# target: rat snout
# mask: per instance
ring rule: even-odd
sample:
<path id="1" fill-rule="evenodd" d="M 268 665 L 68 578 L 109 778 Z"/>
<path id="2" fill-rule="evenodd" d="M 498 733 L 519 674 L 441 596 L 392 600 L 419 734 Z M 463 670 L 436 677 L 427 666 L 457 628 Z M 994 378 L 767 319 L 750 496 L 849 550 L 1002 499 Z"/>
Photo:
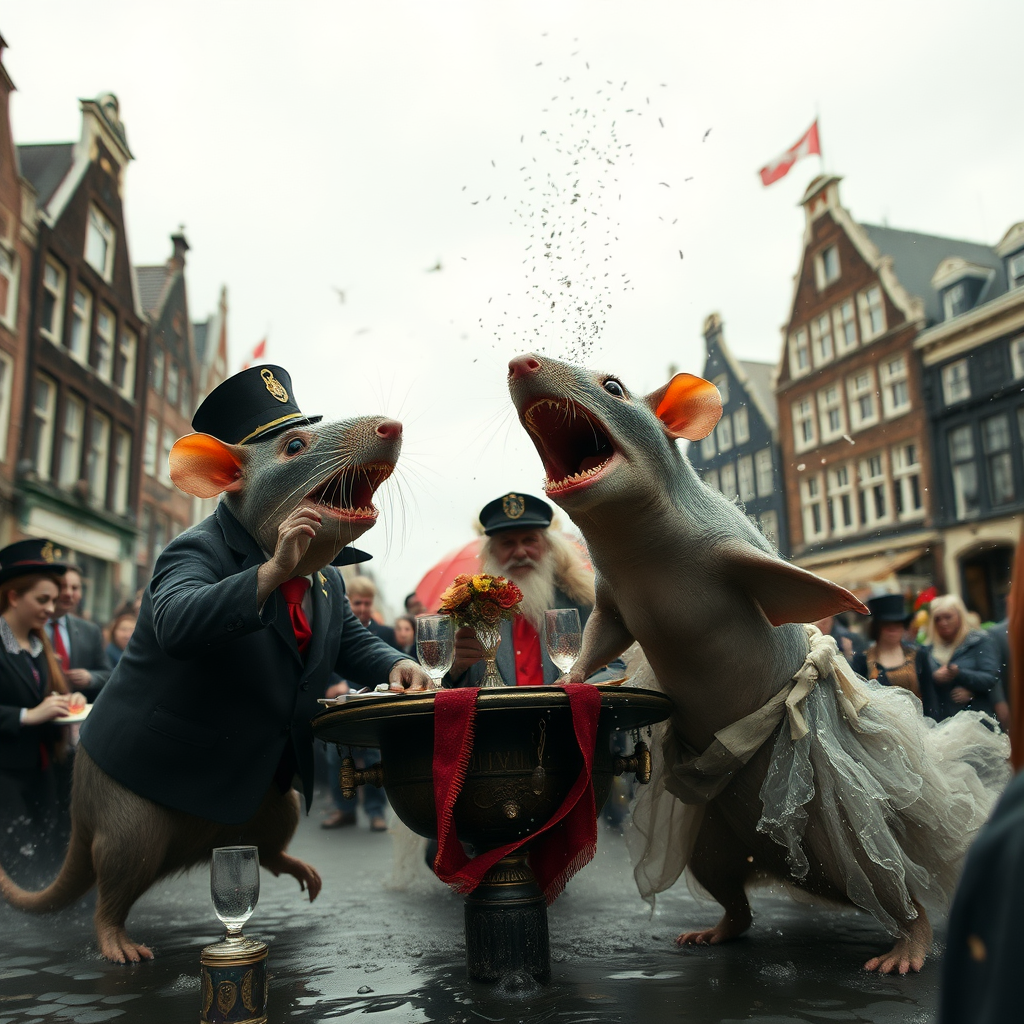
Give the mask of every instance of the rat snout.
<path id="1" fill-rule="evenodd" d="M 513 358 L 509 363 L 509 378 L 513 381 L 522 379 L 533 375 L 541 368 L 541 364 L 537 357 L 530 353 Z"/>
<path id="2" fill-rule="evenodd" d="M 385 418 L 380 420 L 375 429 L 375 433 L 380 437 L 386 440 L 397 440 L 402 437 L 403 425 L 398 421 L 393 419 Z"/>

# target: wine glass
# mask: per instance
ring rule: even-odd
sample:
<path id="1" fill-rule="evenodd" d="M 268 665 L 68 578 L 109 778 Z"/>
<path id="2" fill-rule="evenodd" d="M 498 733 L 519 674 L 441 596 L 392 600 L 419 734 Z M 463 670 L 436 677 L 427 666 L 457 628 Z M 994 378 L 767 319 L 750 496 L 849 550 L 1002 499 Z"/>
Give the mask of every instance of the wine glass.
<path id="1" fill-rule="evenodd" d="M 426 673 L 430 676 L 435 688 L 440 687 L 440 681 L 450 669 L 454 660 L 454 628 L 451 616 L 446 614 L 419 615 L 416 619 L 416 648 L 418 660 Z"/>
<path id="2" fill-rule="evenodd" d="M 582 630 L 578 611 L 575 607 L 566 609 L 550 609 L 545 611 L 545 631 L 546 647 L 551 660 L 564 676 L 569 672 L 579 655 L 581 648 Z"/>
<path id="3" fill-rule="evenodd" d="M 258 851 L 256 846 L 227 846 L 213 849 L 211 868 L 211 894 L 217 916 L 226 926 L 225 942 L 242 942 L 242 927 L 254 911 L 259 898 L 260 884 Z"/>

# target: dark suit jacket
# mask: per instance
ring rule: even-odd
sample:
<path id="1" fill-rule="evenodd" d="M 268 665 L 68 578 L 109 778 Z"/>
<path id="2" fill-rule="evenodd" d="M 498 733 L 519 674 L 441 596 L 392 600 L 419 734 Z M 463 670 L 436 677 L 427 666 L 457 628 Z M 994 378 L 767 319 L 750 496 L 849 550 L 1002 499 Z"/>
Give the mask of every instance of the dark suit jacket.
<path id="1" fill-rule="evenodd" d="M 33 708 L 41 702 L 42 697 L 31 670 L 31 664 L 28 655 L 11 655 L 0 642 L 0 770 L 7 769 L 23 771 L 34 770 L 40 768 L 40 745 L 41 741 L 52 753 L 53 746 L 61 736 L 60 727 L 49 723 L 37 726 L 22 726 L 20 722 L 21 708 Z M 36 665 L 43 682 L 43 692 L 48 689 L 46 685 L 47 673 L 44 657 L 40 656 Z"/>
<path id="2" fill-rule="evenodd" d="M 309 808 L 313 793 L 312 719 L 332 670 L 363 686 L 381 683 L 401 655 L 373 636 L 358 621 L 347 604 L 341 573 L 328 571 L 313 578 L 312 636 L 305 661 L 300 657 L 283 598 L 275 591 L 260 612 L 257 606 L 257 569 L 266 557 L 222 502 L 212 516 L 175 538 L 161 554 L 143 600 L 136 630 L 82 729 L 81 743 L 95 762 L 122 785 L 150 800 L 203 818 L 227 824 L 243 823 L 253 816 L 282 764 L 297 767 Z"/>
<path id="3" fill-rule="evenodd" d="M 516 685 L 515 655 L 513 645 L 513 623 L 504 619 L 500 625 L 501 641 L 495 659 L 495 665 L 506 685 L 512 686 Z M 581 627 L 585 627 L 592 608 L 588 605 L 577 603 L 556 588 L 554 608 L 576 608 L 579 614 Z M 540 642 L 544 685 L 553 685 L 562 674 L 549 657 L 542 634 Z M 598 670 L 587 679 L 591 682 L 598 682 L 608 679 L 621 678 L 625 672 L 625 664 L 617 658 L 606 668 Z M 481 661 L 470 667 L 454 686 L 478 686 L 486 670 L 486 664 Z"/>
<path id="4" fill-rule="evenodd" d="M 395 638 L 394 628 L 389 626 L 383 625 L 371 619 L 366 628 L 374 635 L 378 637 L 394 649 L 399 650 Z"/>
<path id="5" fill-rule="evenodd" d="M 81 668 L 89 671 L 91 679 L 90 685 L 81 691 L 89 702 L 93 702 L 111 674 L 111 665 L 106 652 L 106 646 L 100 627 L 93 623 L 74 615 L 67 615 L 67 625 L 70 643 L 69 656 L 71 668 Z"/>

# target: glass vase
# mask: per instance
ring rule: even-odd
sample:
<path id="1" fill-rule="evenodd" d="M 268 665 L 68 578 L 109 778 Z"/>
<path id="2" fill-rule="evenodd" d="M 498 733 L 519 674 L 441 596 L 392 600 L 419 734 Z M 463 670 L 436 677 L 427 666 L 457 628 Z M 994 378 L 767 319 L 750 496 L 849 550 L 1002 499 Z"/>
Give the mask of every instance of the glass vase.
<path id="1" fill-rule="evenodd" d="M 489 625 L 475 624 L 474 629 L 485 654 L 485 673 L 479 685 L 483 688 L 502 687 L 506 686 L 496 667 L 495 659 L 497 650 L 501 641 L 500 624 Z"/>

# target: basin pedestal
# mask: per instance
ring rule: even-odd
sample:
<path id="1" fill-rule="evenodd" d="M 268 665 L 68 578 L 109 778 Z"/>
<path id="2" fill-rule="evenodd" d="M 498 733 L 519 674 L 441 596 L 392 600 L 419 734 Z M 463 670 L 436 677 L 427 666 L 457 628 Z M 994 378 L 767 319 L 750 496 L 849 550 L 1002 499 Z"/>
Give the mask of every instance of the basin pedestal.
<path id="1" fill-rule="evenodd" d="M 452 821 L 460 840 L 470 843 L 478 854 L 529 838 L 555 815 L 583 770 L 583 760 L 575 738 L 568 697 L 561 687 L 481 688 L 477 698 L 473 751 L 463 786 L 454 806 Z M 315 737 L 341 745 L 380 748 L 382 762 L 362 772 L 348 759 L 342 760 L 341 787 L 348 796 L 363 782 L 383 785 L 395 814 L 414 832 L 432 839 L 438 835 L 433 783 L 434 692 L 416 694 L 356 697 L 324 711 L 312 721 Z M 494 982 L 517 973 L 547 984 L 551 976 L 546 901 L 528 862 L 529 841 L 491 867 L 475 890 L 465 897 L 465 935 L 468 975 L 475 981 Z M 656 691 L 597 684 L 602 699 L 591 775 L 596 809 L 602 808 L 614 775 L 632 771 L 642 784 L 650 779 L 650 753 L 639 737 L 632 757 L 612 757 L 609 741 L 614 730 L 633 732 L 669 717 L 670 700 Z"/>

